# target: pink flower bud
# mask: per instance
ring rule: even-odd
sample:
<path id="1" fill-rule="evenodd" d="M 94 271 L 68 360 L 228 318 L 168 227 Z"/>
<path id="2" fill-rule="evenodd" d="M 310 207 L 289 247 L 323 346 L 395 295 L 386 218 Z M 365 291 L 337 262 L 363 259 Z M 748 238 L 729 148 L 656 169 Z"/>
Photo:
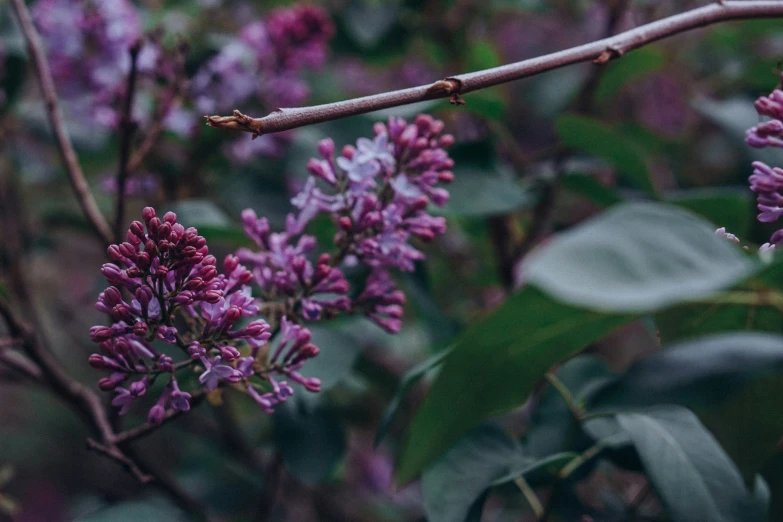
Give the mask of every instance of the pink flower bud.
<path id="1" fill-rule="evenodd" d="M 334 141 L 330 138 L 326 138 L 319 141 L 318 146 L 318 151 L 321 156 L 325 159 L 330 159 L 333 155 L 335 150 L 335 146 Z"/>
<path id="2" fill-rule="evenodd" d="M 163 406 L 156 404 L 150 410 L 147 419 L 149 423 L 157 425 L 161 423 L 165 417 L 166 412 Z"/>
<path id="3" fill-rule="evenodd" d="M 111 339 L 113 335 L 111 329 L 105 326 L 93 326 L 90 330 L 90 339 L 94 342 L 99 343 Z"/>
<path id="4" fill-rule="evenodd" d="M 215 290 L 210 290 L 204 293 L 204 301 L 213 304 L 219 302 L 222 297 L 222 292 Z"/>
<path id="5" fill-rule="evenodd" d="M 241 356 L 240 352 L 233 346 L 218 346 L 219 350 L 223 359 L 226 361 L 230 362 L 237 359 Z"/>
<path id="6" fill-rule="evenodd" d="M 142 212 L 142 216 L 143 220 L 147 223 L 149 223 L 151 219 L 155 218 L 156 214 L 154 209 L 151 207 L 145 207 Z"/>
<path id="7" fill-rule="evenodd" d="M 133 221 L 129 228 L 129 232 L 141 240 L 145 240 L 144 226 L 141 222 L 137 221 Z"/>
<path id="8" fill-rule="evenodd" d="M 143 321 L 139 321 L 135 323 L 133 327 L 133 331 L 134 335 L 141 337 L 145 336 L 147 332 L 148 328 L 147 324 Z"/>
<path id="9" fill-rule="evenodd" d="M 107 254 L 110 259 L 114 261 L 120 261 L 123 259 L 123 255 L 118 245 L 112 243 L 107 249 Z"/>
<path id="10" fill-rule="evenodd" d="M 235 270 L 239 264 L 239 260 L 236 256 L 232 255 L 227 255 L 224 261 L 223 266 L 225 274 L 229 274 Z"/>

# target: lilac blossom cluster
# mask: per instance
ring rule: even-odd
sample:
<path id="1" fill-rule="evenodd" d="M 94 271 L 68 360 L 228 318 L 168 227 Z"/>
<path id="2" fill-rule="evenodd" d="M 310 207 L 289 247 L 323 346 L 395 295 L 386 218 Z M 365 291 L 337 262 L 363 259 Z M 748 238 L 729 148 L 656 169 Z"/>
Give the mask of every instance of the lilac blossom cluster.
<path id="1" fill-rule="evenodd" d="M 749 179 L 750 189 L 757 194 L 757 207 L 759 211 L 758 220 L 767 223 L 776 222 L 783 214 L 783 170 L 779 167 L 772 167 L 761 161 L 754 161 L 753 166 L 753 172 Z M 777 88 L 768 96 L 761 96 L 755 103 L 756 109 L 760 116 L 769 118 L 748 130 L 746 134 L 746 143 L 750 146 L 756 148 L 776 147 L 783 148 L 783 91 Z M 765 251 L 774 249 L 783 242 L 783 228 L 772 235 L 769 242 L 762 245 L 761 250 Z"/>
<path id="2" fill-rule="evenodd" d="M 310 93 L 300 74 L 304 69 L 321 67 L 326 60 L 328 43 L 334 32 L 332 24 L 325 12 L 315 6 L 302 5 L 273 10 L 265 18 L 248 23 L 240 31 L 238 37 L 229 41 L 217 54 L 202 65 L 192 80 L 192 90 L 196 109 L 205 115 L 220 110 L 230 110 L 254 97 L 267 108 L 295 105 L 302 102 Z"/>
<path id="3" fill-rule="evenodd" d="M 308 4 L 274 9 L 263 18 L 246 24 L 235 38 L 227 42 L 218 53 L 203 64 L 192 79 L 191 90 L 194 106 L 200 115 L 232 110 L 238 106 L 252 107 L 254 101 L 261 109 L 272 110 L 276 108 L 300 105 L 309 95 L 308 85 L 302 78 L 302 72 L 308 69 L 318 69 L 325 63 L 328 52 L 328 43 L 334 33 L 332 22 L 322 9 Z M 238 163 L 246 163 L 258 153 L 270 156 L 279 155 L 290 138 L 290 132 L 271 135 L 265 135 L 255 140 L 238 140 L 228 146 L 229 156 Z"/>
<path id="4" fill-rule="evenodd" d="M 346 146 L 336 158 L 332 139 L 321 140 L 318 147 L 320 159 L 311 159 L 307 166 L 310 174 L 302 191 L 292 199 L 292 203 L 300 212 L 288 215 L 285 232 L 270 233 L 268 222 L 247 210 L 243 215 L 246 233 L 259 246 L 259 251 L 241 249 L 236 255 L 251 269 L 265 296 L 286 298 L 286 314 L 296 314 L 304 320 L 314 320 L 344 312 L 362 313 L 384 329 L 393 333 L 400 330 L 405 295 L 394 286 L 389 270 L 413 271 L 415 262 L 424 259 L 424 255 L 411 241 L 415 239 L 427 241 L 445 232 L 446 219 L 427 214 L 429 203 L 441 206 L 448 200 L 448 192 L 436 184 L 451 182 L 453 162 L 444 149 L 453 143 L 453 136 L 443 133 L 444 123 L 427 115 L 421 115 L 411 124 L 400 118 L 391 118 L 387 124 L 376 123 L 374 139 L 360 138 L 355 146 Z M 319 214 L 327 214 L 338 227 L 334 242 L 338 250 L 334 256 L 322 255 L 314 266 L 307 259 L 307 254 L 316 247 L 314 238 L 303 233 L 307 224 Z M 348 284 L 339 268 L 339 264 L 353 265 L 362 264 L 371 270 L 362 291 L 354 300 L 347 297 Z"/>
<path id="5" fill-rule="evenodd" d="M 33 17 L 46 45 L 48 61 L 60 95 L 69 101 L 69 108 L 89 115 L 88 120 L 107 127 L 114 127 L 119 123 L 118 101 L 123 95 L 131 61 L 129 50 L 133 44 L 143 39 L 141 17 L 130 0 L 40 0 L 33 6 Z M 161 56 L 158 47 L 144 44 L 138 56 L 137 67 L 141 76 L 150 75 L 155 72 Z"/>
<path id="6" fill-rule="evenodd" d="M 149 423 L 160 423 L 168 410 L 186 411 L 190 409 L 191 393 L 181 389 L 176 375 L 179 370 L 202 368 L 198 381 L 208 391 L 214 391 L 222 382 L 240 384 L 267 410 L 290 393 L 286 382 L 276 383 L 271 374 L 277 372 L 314 390 L 318 388 L 318 380 L 306 379 L 297 372 L 305 360 L 317 355 L 317 349 L 307 344 L 293 343 L 280 363 L 268 366 L 261 350 L 272 335 L 270 325 L 259 316 L 259 304 L 252 296 L 249 284 L 254 276 L 232 255 L 226 256 L 219 274 L 216 258 L 209 254 L 205 239 L 193 228 L 186 228 L 177 222 L 175 213 L 166 213 L 161 220 L 148 206 L 142 213 L 143 222 L 133 221 L 123 243 L 109 246 L 107 253 L 112 262 L 104 265 L 101 271 L 110 286 L 101 293 L 96 304 L 97 309 L 110 315 L 113 322 L 112 326 L 93 326 L 90 331 L 90 339 L 99 345 L 101 351 L 90 356 L 89 365 L 110 374 L 99 381 L 99 388 L 117 393 L 111 403 L 125 414 L 136 399 L 144 395 L 158 378 L 168 380 L 148 415 Z M 176 346 L 187 358 L 177 363 L 165 350 L 166 345 Z M 272 394 L 259 395 L 256 390 L 265 380 L 273 384 Z M 294 331 L 297 342 L 305 337 Z M 128 386 L 120 386 L 128 380 L 132 381 Z"/>
<path id="7" fill-rule="evenodd" d="M 453 137 L 443 133 L 444 123 L 422 114 L 411 124 L 397 117 L 375 125 L 375 139 L 362 138 L 336 156 L 332 139 L 323 140 L 318 148 L 321 159 L 311 159 L 307 167 L 310 175 L 303 190 L 291 200 L 299 213 L 288 215 L 284 231 L 273 232 L 267 219 L 248 209 L 241 213 L 245 232 L 258 249 L 243 248 L 223 260 L 221 274 L 216 260 L 195 228 L 184 228 L 171 211 L 159 219 L 151 207 L 143 209 L 142 220 L 131 223 L 125 242 L 108 247 L 109 262 L 101 270 L 110 286 L 98 296 L 97 309 L 112 316 L 112 326 L 93 326 L 89 336 L 101 349 L 89 358 L 90 365 L 109 374 L 98 382 L 101 389 L 116 392 L 112 403 L 123 413 L 159 379 L 167 381 L 147 416 L 150 423 L 160 423 L 169 411 L 189 411 L 195 390 L 183 391 L 176 373 L 196 370 L 202 394 L 226 385 L 243 390 L 267 413 L 293 393 L 294 382 L 312 393 L 320 391 L 320 380 L 302 375 L 302 365 L 320 353 L 305 322 L 334 318 L 340 314 L 363 314 L 389 333 L 400 331 L 406 297 L 393 281 L 391 270 L 411 271 L 424 255 L 413 243 L 414 239 L 428 241 L 445 232 L 445 219 L 427 214 L 429 204 L 444 205 L 449 193 L 437 184 L 451 182 L 453 162 L 444 149 L 453 143 Z M 319 214 L 327 214 L 336 225 L 335 253 L 316 253 L 316 238 L 304 232 L 308 223 Z M 368 271 L 360 290 L 352 293 L 342 268 L 362 264 Z M 178 363 L 166 350 L 175 346 L 182 354 Z M 257 298 L 252 295 L 251 283 L 258 288 Z"/>

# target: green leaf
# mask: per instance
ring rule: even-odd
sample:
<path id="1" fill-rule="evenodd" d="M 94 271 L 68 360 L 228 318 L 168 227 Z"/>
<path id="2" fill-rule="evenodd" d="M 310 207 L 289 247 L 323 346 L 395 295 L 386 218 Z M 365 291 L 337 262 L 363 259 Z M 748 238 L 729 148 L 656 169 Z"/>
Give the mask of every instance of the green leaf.
<path id="1" fill-rule="evenodd" d="M 465 57 L 466 70 L 475 71 L 486 69 L 498 66 L 503 64 L 494 45 L 488 40 L 472 40 L 467 50 L 467 54 Z"/>
<path id="2" fill-rule="evenodd" d="M 313 403 L 302 400 L 290 400 L 278 406 L 274 415 L 274 428 L 275 442 L 287 469 L 305 484 L 312 485 L 322 482 L 330 475 L 344 455 L 346 446 L 346 435 L 343 427 L 334 411 L 321 401 Z"/>
<path id="3" fill-rule="evenodd" d="M 350 326 L 343 328 L 332 328 L 324 326 L 309 326 L 313 341 L 321 350 L 317 357 L 307 362 L 305 368 L 309 374 L 318 376 L 321 381 L 322 390 L 327 390 L 343 380 L 350 372 L 360 352 L 360 343 L 356 336 L 351 334 Z"/>
<path id="4" fill-rule="evenodd" d="M 783 369 L 783 336 L 749 332 L 717 335 L 700 338 L 667 348 L 634 363 L 624 375 L 615 378 L 592 390 L 586 402 L 590 413 L 618 411 L 626 408 L 668 403 L 694 407 L 712 404 L 731 398 L 741 388 L 753 380 Z"/>
<path id="5" fill-rule="evenodd" d="M 472 505 L 495 480 L 509 474 L 511 469 L 530 465 L 532 461 L 524 457 L 519 444 L 497 425 L 490 423 L 486 423 L 471 431 L 456 444 L 422 475 L 421 487 L 425 510 L 429 522 L 459 522 L 465 520 Z"/>
<path id="6" fill-rule="evenodd" d="M 721 128 L 732 142 L 737 144 L 737 148 L 753 158 L 772 164 L 779 164 L 783 154 L 780 150 L 774 148 L 760 149 L 752 149 L 744 145 L 745 133 L 747 129 L 759 123 L 759 116 L 754 107 L 753 99 L 742 96 L 718 101 L 702 97 L 696 99 L 693 103 L 694 108 L 701 114 Z"/>
<path id="7" fill-rule="evenodd" d="M 481 167 L 477 165 L 463 162 L 455 165 L 454 170 L 454 180 L 448 187 L 450 199 L 439 213 L 448 216 L 489 216 L 503 214 L 532 206 L 535 202 L 534 195 L 523 187 L 510 169 L 500 165 L 494 165 L 490 167 Z"/>
<path id="8" fill-rule="evenodd" d="M 151 522 L 186 522 L 191 519 L 176 506 L 162 499 L 143 500 L 122 502 L 75 519 L 75 522 L 136 522 L 140 521 Z"/>
<path id="9" fill-rule="evenodd" d="M 652 203 L 632 203 L 618 206 L 567 232 L 531 254 L 524 268 L 527 280 L 557 298 L 575 305 L 604 310 L 625 311 L 653 311 L 679 302 L 703 298 L 750 275 L 758 266 L 731 243 L 715 235 L 713 227 L 695 216 L 674 207 Z"/>
<path id="10" fill-rule="evenodd" d="M 702 425 L 693 413 L 683 408 L 671 407 L 642 413 L 628 413 L 616 415 L 619 424 L 628 434 L 636 447 L 652 485 L 668 513 L 675 522 L 692 522 L 695 515 L 700 520 L 720 522 L 763 522 L 766 516 L 767 504 L 764 486 L 757 487 L 755 496 L 748 491 L 738 470 L 714 438 Z"/>
<path id="11" fill-rule="evenodd" d="M 601 207 L 608 207 L 622 202 L 623 198 L 615 190 L 600 183 L 592 176 L 586 174 L 576 173 L 570 173 L 562 178 L 561 184 L 564 189 L 575 194 L 582 196 Z"/>
<path id="12" fill-rule="evenodd" d="M 738 189 L 724 188 L 703 188 L 670 192 L 665 195 L 665 201 L 689 210 L 700 215 L 718 227 L 726 227 L 729 231 L 742 237 L 747 235 L 754 220 L 755 210 L 755 203 L 751 193 L 744 187 Z"/>
<path id="13" fill-rule="evenodd" d="M 581 116 L 571 115 L 566 115 L 558 118 L 556 122 L 556 128 L 561 141 L 567 146 L 608 161 L 627 181 L 650 195 L 655 195 L 655 190 L 647 168 L 644 151 L 623 134 L 609 127 L 597 120 Z"/>
<path id="14" fill-rule="evenodd" d="M 399 19 L 401 6 L 400 0 L 393 0 L 381 2 L 370 0 L 353 0 L 341 10 L 346 30 L 356 43 L 363 49 L 369 49 L 377 46 Z"/>
<path id="15" fill-rule="evenodd" d="M 750 480 L 754 475 L 765 467 L 765 463 L 777 452 L 776 447 L 783 431 L 783 416 L 779 415 L 781 400 L 783 393 L 783 372 L 778 366 L 775 371 L 756 379 L 750 384 L 737 391 L 726 400 L 710 408 L 700 408 L 695 411 L 701 420 L 710 430 L 739 468 L 746 480 Z"/>
<path id="16" fill-rule="evenodd" d="M 379 445 L 381 441 L 390 428 L 396 414 L 400 407 L 402 401 L 407 395 L 416 383 L 417 383 L 430 371 L 440 366 L 443 361 L 451 351 L 450 347 L 439 352 L 418 364 L 406 372 L 402 379 L 395 395 L 389 403 L 384 412 L 379 423 L 375 439 L 375 446 Z"/>
<path id="17" fill-rule="evenodd" d="M 667 61 L 660 50 L 648 46 L 623 56 L 623 59 L 610 62 L 606 71 L 602 74 L 600 83 L 596 89 L 595 100 L 602 103 L 607 101 L 614 96 L 625 86 L 646 76 L 662 67 Z"/>
<path id="18" fill-rule="evenodd" d="M 619 326 L 633 319 L 631 315 L 612 315 L 579 309 L 553 301 L 534 287 L 524 287 L 493 313 L 475 324 L 459 337 L 412 423 L 398 463 L 397 480 L 401 483 L 408 482 L 459 439 L 464 432 L 490 416 L 506 412 L 524 402 L 535 384 L 551 366 L 574 354 Z"/>
<path id="19" fill-rule="evenodd" d="M 655 315 L 655 321 L 662 342 L 666 344 L 676 341 L 720 332 L 747 331 L 753 330 L 774 333 L 783 333 L 783 312 L 771 302 L 767 303 L 762 300 L 754 304 L 737 303 L 717 296 L 706 304 L 684 304 L 665 309 Z M 766 267 L 729 291 L 729 295 L 734 292 L 760 298 L 769 292 L 783 290 L 783 263 L 779 262 Z"/>
<path id="20" fill-rule="evenodd" d="M 186 228 L 192 226 L 207 225 L 215 227 L 224 227 L 230 225 L 231 221 L 224 211 L 213 202 L 205 199 L 190 199 L 188 200 L 180 200 L 171 204 L 169 210 L 176 213 L 178 222 L 182 223 Z"/>

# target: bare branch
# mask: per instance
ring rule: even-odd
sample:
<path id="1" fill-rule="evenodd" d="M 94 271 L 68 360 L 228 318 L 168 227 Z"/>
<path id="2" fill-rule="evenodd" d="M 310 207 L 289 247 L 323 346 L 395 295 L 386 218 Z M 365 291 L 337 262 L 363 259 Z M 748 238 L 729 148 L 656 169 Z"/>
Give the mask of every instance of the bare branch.
<path id="1" fill-rule="evenodd" d="M 42 374 L 39 367 L 31 361 L 20 354 L 10 351 L 0 350 L 0 364 L 19 373 L 28 379 L 39 383 L 42 379 Z"/>
<path id="2" fill-rule="evenodd" d="M 98 207 L 79 163 L 78 158 L 65 128 L 52 75 L 44 52 L 44 48 L 40 36 L 33 23 L 30 12 L 26 6 L 24 0 L 11 0 L 11 4 L 20 23 L 27 45 L 28 50 L 36 70 L 39 83 L 45 103 L 45 107 L 49 121 L 56 139 L 57 145 L 73 189 L 83 213 L 102 241 L 107 244 L 111 243 L 112 236 L 110 226 Z"/>
<path id="3" fill-rule="evenodd" d="M 460 95 L 531 76 L 576 63 L 591 61 L 601 65 L 630 51 L 667 37 L 701 27 L 731 20 L 783 17 L 783 1 L 777 0 L 756 1 L 747 0 L 716 3 L 692 10 L 635 28 L 617 35 L 562 51 L 498 67 L 446 78 L 430 84 L 327 104 L 308 107 L 279 109 L 262 118 L 253 118 L 235 110 L 232 116 L 205 116 L 208 126 L 252 133 L 254 137 L 267 133 L 272 133 L 379 110 L 440 98 L 450 98 L 452 103 L 461 103 Z"/>
<path id="4" fill-rule="evenodd" d="M 102 454 L 118 462 L 142 484 L 147 484 L 153 481 L 153 477 L 143 472 L 135 462 L 124 454 L 117 446 L 112 444 L 106 445 L 100 443 L 91 438 L 87 438 L 87 445 L 88 449 Z"/>
<path id="5" fill-rule="evenodd" d="M 133 118 L 133 104 L 138 70 L 137 66 L 138 56 L 143 43 L 141 40 L 136 40 L 129 49 L 130 61 L 130 69 L 127 82 L 122 114 L 120 122 L 120 143 L 119 164 L 117 178 L 117 188 L 115 212 L 114 240 L 117 244 L 123 241 L 122 232 L 125 216 L 125 206 L 126 184 L 129 171 L 129 162 L 132 140 L 135 133 L 137 124 Z"/>

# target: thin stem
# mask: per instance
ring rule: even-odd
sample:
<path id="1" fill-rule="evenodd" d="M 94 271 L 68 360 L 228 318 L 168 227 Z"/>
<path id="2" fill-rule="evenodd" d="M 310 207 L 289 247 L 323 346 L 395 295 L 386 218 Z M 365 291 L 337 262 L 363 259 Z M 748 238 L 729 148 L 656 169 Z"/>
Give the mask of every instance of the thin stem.
<path id="1" fill-rule="evenodd" d="M 520 476 L 515 479 L 515 483 L 518 487 L 524 496 L 534 513 L 537 519 L 540 519 L 544 514 L 544 508 L 534 491 L 521 474 Z"/>
<path id="2" fill-rule="evenodd" d="M 560 471 L 558 475 L 558 479 L 563 480 L 567 479 L 573 472 L 599 454 L 605 447 L 603 442 L 600 441 L 581 454 L 575 457 L 565 466 Z"/>
<path id="3" fill-rule="evenodd" d="M 142 46 L 142 41 L 138 40 L 129 47 L 130 66 L 120 125 L 120 141 L 119 162 L 117 178 L 116 211 L 115 217 L 114 236 L 116 244 L 122 242 L 122 236 L 125 213 L 126 184 L 129 171 L 129 161 L 131 145 L 137 125 L 133 118 L 133 105 L 137 76 L 137 59 Z"/>
<path id="4" fill-rule="evenodd" d="M 130 442 L 141 438 L 152 433 L 166 423 L 177 418 L 186 412 L 175 410 L 169 410 L 159 424 L 146 423 L 142 425 L 116 434 L 112 439 L 113 443 L 118 445 Z M 199 405 L 205 397 L 205 393 L 199 391 L 192 393 L 191 400 L 191 409 Z"/>
<path id="5" fill-rule="evenodd" d="M 37 73 L 39 83 L 45 103 L 45 109 L 61 156 L 70 182 L 83 213 L 99 238 L 106 244 L 111 243 L 112 236 L 111 229 L 108 222 L 99 209 L 86 180 L 75 151 L 66 130 L 59 104 L 54 82 L 45 54 L 43 45 L 40 36 L 33 23 L 30 12 L 25 4 L 24 0 L 11 0 L 11 4 L 16 14 L 26 41 L 27 47 Z"/>
<path id="6" fill-rule="evenodd" d="M 569 65 L 590 61 L 601 65 L 630 51 L 667 37 L 701 27 L 730 20 L 783 17 L 783 2 L 776 0 L 755 1 L 754 0 L 714 3 L 635 28 L 617 35 L 554 53 L 485 70 L 448 77 L 430 84 L 327 104 L 308 107 L 279 109 L 262 118 L 253 118 L 235 110 L 232 116 L 205 116 L 207 124 L 213 127 L 245 131 L 257 136 L 389 108 L 440 98 L 451 98 L 453 103 L 462 102 L 460 95 L 531 76 Z"/>
<path id="7" fill-rule="evenodd" d="M 542 514 L 537 520 L 540 522 L 546 522 L 549 518 L 554 507 L 554 501 L 564 481 L 575 471 L 598 455 L 605 447 L 602 442 L 599 442 L 581 454 L 576 456 L 560 470 L 552 487 L 552 491 Z"/>
<path id="8" fill-rule="evenodd" d="M 754 306 L 771 306 L 783 312 L 783 293 L 773 290 L 766 289 L 759 291 L 727 291 L 710 298 L 700 299 L 692 302 L 716 305 L 736 304 Z"/>
<path id="9" fill-rule="evenodd" d="M 581 406 L 577 404 L 570 392 L 561 380 L 552 372 L 546 372 L 545 378 L 549 384 L 553 386 L 563 399 L 567 406 L 571 414 L 577 422 L 581 423 L 584 420 L 585 412 Z"/>

